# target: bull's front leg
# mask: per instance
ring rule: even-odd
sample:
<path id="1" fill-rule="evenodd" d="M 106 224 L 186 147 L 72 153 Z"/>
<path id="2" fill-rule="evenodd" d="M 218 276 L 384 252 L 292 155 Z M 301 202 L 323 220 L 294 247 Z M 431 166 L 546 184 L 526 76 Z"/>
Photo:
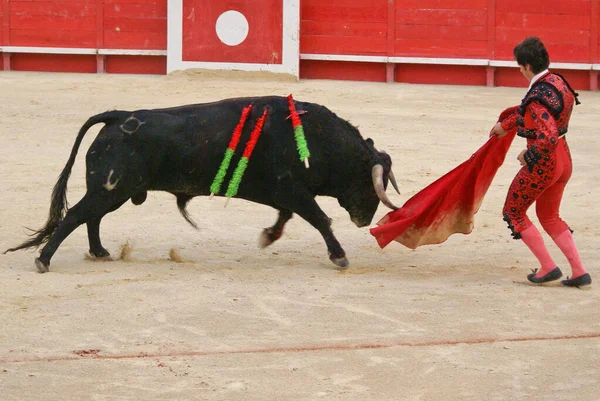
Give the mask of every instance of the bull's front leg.
<path id="1" fill-rule="evenodd" d="M 279 183 L 276 199 L 276 203 L 290 210 L 300 216 L 320 232 L 326 244 L 330 260 L 337 266 L 343 269 L 348 267 L 349 263 L 345 256 L 345 252 L 331 230 L 331 219 L 324 213 L 315 200 L 313 195 L 300 183 L 294 182 L 290 180 L 282 180 Z"/>
<path id="2" fill-rule="evenodd" d="M 349 262 L 345 256 L 345 252 L 331 230 L 331 220 L 320 208 L 313 198 L 312 204 L 308 205 L 307 210 L 295 211 L 298 215 L 302 217 L 320 232 L 324 239 L 327 246 L 329 257 L 334 264 L 343 269 L 348 268 Z"/>
<path id="3" fill-rule="evenodd" d="M 342 269 L 346 269 L 349 265 L 349 263 L 345 255 L 345 252 L 331 230 L 331 219 L 324 215 L 327 220 L 326 225 L 326 229 L 324 230 L 319 229 L 327 245 L 329 257 L 332 262 L 336 265 Z"/>

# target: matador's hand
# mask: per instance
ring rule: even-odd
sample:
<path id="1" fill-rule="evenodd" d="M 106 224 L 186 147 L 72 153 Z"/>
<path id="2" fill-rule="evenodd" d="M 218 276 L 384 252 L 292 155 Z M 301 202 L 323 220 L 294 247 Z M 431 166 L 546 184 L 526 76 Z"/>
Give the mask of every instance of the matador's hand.
<path id="1" fill-rule="evenodd" d="M 496 136 L 500 138 L 506 135 L 507 131 L 503 128 L 500 122 L 499 122 L 495 124 L 495 125 L 491 130 L 489 136 L 490 138 L 495 135 Z"/>

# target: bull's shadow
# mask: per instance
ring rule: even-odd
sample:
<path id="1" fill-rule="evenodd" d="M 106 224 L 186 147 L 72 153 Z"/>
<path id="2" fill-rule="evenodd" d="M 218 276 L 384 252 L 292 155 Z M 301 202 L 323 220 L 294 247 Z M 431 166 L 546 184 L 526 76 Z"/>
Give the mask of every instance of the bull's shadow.
<path id="1" fill-rule="evenodd" d="M 262 232 L 260 243 L 264 248 L 281 237 L 286 222 L 296 213 L 319 231 L 324 238 L 330 258 L 334 264 L 342 268 L 349 266 L 345 253 L 332 231 L 330 220 L 315 201 L 316 195 L 335 197 L 358 227 L 369 226 L 381 200 L 389 208 L 396 209 L 384 192 L 389 179 L 398 192 L 391 170 L 392 160 L 386 153 L 377 151 L 372 140 L 363 138 L 356 127 L 321 105 L 305 102 L 295 102 L 290 98 L 271 96 L 229 99 L 216 102 L 161 109 L 129 111 L 111 111 L 92 116 L 80 129 L 68 160 L 53 189 L 49 217 L 44 227 L 34 232 L 29 240 L 4 253 L 44 245 L 35 263 L 40 274 L 49 271 L 50 260 L 64 239 L 83 223 L 87 225 L 90 255 L 99 258 L 109 258 L 110 254 L 100 243 L 100 223 L 102 218 L 128 201 L 140 206 L 146 199 L 148 191 L 166 191 L 175 195 L 180 212 L 189 223 L 196 226 L 186 211 L 186 205 L 193 197 L 210 195 L 236 197 L 270 206 L 280 211 L 276 223 Z M 82 199 L 70 209 L 67 203 L 67 183 L 84 135 L 94 124 L 105 123 L 86 154 L 86 192 Z M 309 164 L 304 162 L 310 152 Z"/>

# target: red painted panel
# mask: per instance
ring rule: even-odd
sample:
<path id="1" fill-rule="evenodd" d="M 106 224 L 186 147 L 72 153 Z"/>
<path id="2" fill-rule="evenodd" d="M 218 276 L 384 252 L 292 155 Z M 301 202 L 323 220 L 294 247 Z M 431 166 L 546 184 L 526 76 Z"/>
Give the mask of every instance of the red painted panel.
<path id="1" fill-rule="evenodd" d="M 13 46 L 51 47 L 82 48 L 94 48 L 96 40 L 96 31 L 66 31 L 44 30 L 15 30 L 11 29 L 10 34 L 10 44 Z"/>
<path id="2" fill-rule="evenodd" d="M 105 18 L 115 18 L 126 17 L 142 19 L 166 19 L 167 15 L 167 1 L 162 1 L 158 2 L 152 1 L 145 1 L 133 2 L 124 0 L 110 2 L 106 0 L 103 8 Z"/>
<path id="3" fill-rule="evenodd" d="M 105 16 L 103 26 L 106 31 L 127 32 L 160 32 L 166 35 L 167 29 L 167 19 L 143 19 L 125 17 L 121 18 L 106 18 Z"/>
<path id="4" fill-rule="evenodd" d="M 166 57 L 158 56 L 108 56 L 106 59 L 106 73 L 142 74 L 158 74 L 162 75 L 166 74 Z"/>
<path id="5" fill-rule="evenodd" d="M 328 0 L 326 3 L 327 6 L 332 7 L 356 8 L 377 7 L 387 7 L 388 1 L 390 0 L 351 0 L 353 1 L 345 0 Z M 306 7 L 323 7 L 323 0 L 301 0 L 301 8 L 303 9 Z"/>
<path id="6" fill-rule="evenodd" d="M 579 47 L 567 45 L 546 45 L 551 61 L 558 62 L 590 63 L 590 47 Z M 515 40 L 514 44 L 497 44 L 495 49 L 496 59 L 499 60 L 513 60 L 513 48 L 519 42 Z"/>
<path id="7" fill-rule="evenodd" d="M 425 39 L 397 39 L 395 42 L 395 56 L 430 57 L 469 58 L 486 58 L 487 52 L 487 42 L 483 41 L 470 41 L 466 40 L 460 41 L 456 41 L 441 39 L 437 40 Z"/>
<path id="8" fill-rule="evenodd" d="M 387 20 L 387 5 L 358 7 L 348 6 L 333 6 L 320 4 L 322 5 L 312 7 L 310 6 L 303 6 L 301 10 L 302 20 L 317 21 L 334 21 L 357 22 L 381 22 L 385 23 Z"/>
<path id="9" fill-rule="evenodd" d="M 497 68 L 495 78 L 496 86 L 517 87 L 523 88 L 523 93 L 524 95 L 529 84 L 522 75 L 517 68 Z M 590 80 L 589 71 L 563 70 L 558 70 L 551 70 L 562 74 L 576 91 L 583 90 L 589 90 Z M 519 97 L 514 99 L 515 104 L 519 103 L 520 99 Z"/>
<path id="10" fill-rule="evenodd" d="M 501 60 L 513 59 L 513 48 L 526 37 L 530 35 L 534 35 L 539 36 L 547 48 L 550 55 L 550 59 L 554 61 L 567 62 L 578 62 L 587 63 L 591 62 L 590 31 L 578 32 L 579 37 L 574 40 L 572 31 L 522 30 L 498 27 L 496 31 L 495 58 Z"/>
<path id="11" fill-rule="evenodd" d="M 600 31 L 599 27 L 600 21 L 600 0 L 594 0 L 592 9 L 592 13 L 591 17 L 592 21 L 591 26 L 592 32 L 591 45 L 592 63 L 600 63 Z"/>
<path id="12" fill-rule="evenodd" d="M 496 1 L 496 11 L 501 13 L 508 12 L 518 12 L 536 14 L 554 14 L 585 15 L 589 15 L 591 10 L 591 0 L 554 0 L 550 1 L 546 0 L 530 0 L 526 1 L 520 0 L 502 0 L 500 1 Z"/>
<path id="13" fill-rule="evenodd" d="M 397 3 L 396 12 L 395 39 L 395 56 L 473 58 L 487 58 L 488 46 L 487 10 L 488 0 L 456 1 L 440 1 L 430 0 L 406 1 L 402 0 Z"/>
<path id="14" fill-rule="evenodd" d="M 487 8 L 487 0 L 399 0 L 396 6 L 405 9 L 435 9 L 458 10 L 482 10 Z"/>
<path id="15" fill-rule="evenodd" d="M 104 48 L 111 49 L 138 49 L 161 50 L 166 50 L 167 35 L 160 32 L 121 32 L 114 30 L 107 31 L 104 32 Z"/>
<path id="16" fill-rule="evenodd" d="M 340 62 L 333 61 L 300 60 L 300 79 L 327 79 L 348 80 L 361 81 L 386 82 L 386 68 L 385 64 L 379 63 Z"/>
<path id="17" fill-rule="evenodd" d="M 497 68 L 495 74 L 495 86 L 504 87 L 521 87 L 525 89 L 527 88 L 528 84 L 521 73 L 520 73 L 518 68 Z M 514 105 L 518 104 L 521 99 L 516 97 L 514 100 Z M 523 91 L 523 96 L 525 93 Z"/>
<path id="18" fill-rule="evenodd" d="M 590 84 L 590 71 L 572 70 L 568 70 L 552 69 L 552 71 L 556 72 L 564 76 L 575 91 L 582 90 L 589 90 Z"/>
<path id="19" fill-rule="evenodd" d="M 5 16 L 4 9 L 4 5 L 5 1 L 1 0 L 0 1 L 0 45 L 8 45 L 8 43 L 4 43 L 4 34 L 5 26 L 7 23 L 4 18 Z M 0 56 L 2 54 L 1 50 L 0 52 Z"/>
<path id="20" fill-rule="evenodd" d="M 372 55 L 387 55 L 388 39 L 388 2 L 379 0 L 362 0 L 351 2 L 339 0 L 325 2 L 309 1 L 301 3 L 301 29 L 300 52 L 312 54 Z"/>
<path id="21" fill-rule="evenodd" d="M 496 13 L 495 24 L 500 27 L 520 28 L 532 30 L 543 29 L 556 29 L 582 31 L 586 31 L 591 29 L 591 22 L 590 15 L 541 14 L 532 14 L 517 12 L 510 12 L 506 13 Z"/>
<path id="22" fill-rule="evenodd" d="M 95 37 L 96 33 L 95 20 L 95 5 L 92 0 L 75 3 L 71 1 L 14 1 L 10 0 L 9 36 L 10 44 L 14 46 L 57 47 L 95 47 Z"/>
<path id="23" fill-rule="evenodd" d="M 183 2 L 183 61 L 229 62 L 260 63 L 281 64 L 283 41 L 282 35 L 283 21 L 283 0 L 261 0 L 261 7 L 256 7 L 256 2 L 251 0 L 224 0 L 209 2 L 201 0 L 188 0 Z M 244 41 L 236 46 L 229 46 L 225 44 L 218 38 L 215 27 L 217 19 L 222 13 L 229 10 L 234 10 L 240 12 L 246 17 L 249 27 L 248 35 Z"/>
<path id="24" fill-rule="evenodd" d="M 428 39 L 437 42 L 441 37 L 445 41 L 484 41 L 483 46 L 487 46 L 487 28 L 484 26 L 450 26 L 428 25 L 397 25 L 395 29 L 396 35 L 396 39 Z"/>
<path id="25" fill-rule="evenodd" d="M 105 4 L 111 4 L 115 3 L 124 4 L 126 3 L 131 4 L 147 4 L 152 3 L 161 4 L 165 4 L 168 2 L 165 0 L 103 0 L 101 1 Z"/>
<path id="26" fill-rule="evenodd" d="M 300 31 L 303 39 L 307 36 L 325 35 L 336 36 L 372 37 L 379 37 L 383 38 L 387 37 L 387 23 L 380 23 L 366 22 L 362 23 L 356 22 L 344 22 L 346 21 L 324 23 L 315 21 L 302 21 L 300 27 Z"/>
<path id="27" fill-rule="evenodd" d="M 487 24 L 487 11 L 469 10 L 452 10 L 430 9 L 408 9 L 396 8 L 396 23 L 408 25 L 423 25 L 427 26 L 432 25 L 469 26 L 482 26 Z"/>
<path id="28" fill-rule="evenodd" d="M 10 30 L 45 30 L 68 31 L 76 30 L 79 31 L 96 31 L 95 20 L 96 22 L 95 15 L 87 17 L 70 18 L 66 18 L 59 16 L 19 16 L 10 16 Z"/>
<path id="29" fill-rule="evenodd" d="M 461 85 L 486 85 L 486 67 L 443 65 L 428 65 L 406 64 L 401 64 L 396 67 L 396 82 L 400 82 L 420 84 L 438 84 Z"/>
<path id="30" fill-rule="evenodd" d="M 22 1 L 10 0 L 10 14 L 14 16 L 16 15 L 23 16 L 52 16 L 70 19 L 93 16 L 95 15 L 96 8 L 94 0 L 82 1 L 72 2 L 74 1 Z"/>
<path id="31" fill-rule="evenodd" d="M 97 9 L 95 21 L 96 35 L 96 48 L 104 48 L 104 34 L 103 29 L 104 23 L 103 0 L 96 0 L 96 11 Z M 98 71 L 103 72 L 105 69 L 104 65 L 100 64 L 101 59 L 97 59 L 98 63 Z"/>
<path id="32" fill-rule="evenodd" d="M 12 54 L 11 59 L 11 66 L 12 70 L 23 71 L 67 72 L 94 73 L 97 71 L 96 60 L 96 56 L 78 55 L 63 55 L 41 54 L 27 54 Z"/>
<path id="33" fill-rule="evenodd" d="M 362 37 L 340 36 L 322 36 L 311 36 L 303 37 L 300 43 L 300 52 L 306 54 L 329 54 L 352 55 L 387 55 L 387 37 L 376 38 Z"/>
<path id="34" fill-rule="evenodd" d="M 518 43 L 526 37 L 526 36 L 533 35 L 540 37 L 545 44 L 573 44 L 577 46 L 589 46 L 590 35 L 590 31 L 580 30 L 561 29 L 560 27 L 547 29 L 547 28 L 528 29 L 499 27 L 496 28 L 496 42 L 509 42 Z"/>
<path id="35" fill-rule="evenodd" d="M 167 37 L 167 23 L 166 19 L 146 19 L 142 20 L 135 18 L 104 18 L 104 34 L 103 39 L 105 48 L 142 49 L 146 49 L 165 50 Z"/>
<path id="36" fill-rule="evenodd" d="M 162 1 L 140 0 L 105 0 L 103 8 L 103 20 L 104 26 L 103 39 L 105 48 L 122 49 L 148 49 L 165 50 L 167 38 L 167 0 Z"/>

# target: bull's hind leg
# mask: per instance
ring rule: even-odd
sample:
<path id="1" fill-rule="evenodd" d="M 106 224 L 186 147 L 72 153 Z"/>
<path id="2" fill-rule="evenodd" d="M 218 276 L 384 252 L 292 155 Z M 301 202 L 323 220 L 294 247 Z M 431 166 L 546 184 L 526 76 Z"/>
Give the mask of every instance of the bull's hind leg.
<path id="1" fill-rule="evenodd" d="M 292 218 L 293 214 L 290 210 L 283 209 L 279 209 L 279 213 L 278 218 L 275 224 L 271 227 L 265 228 L 262 233 L 259 240 L 259 245 L 261 248 L 265 248 L 280 238 L 283 232 L 283 229 L 286 223 Z"/>
<path id="2" fill-rule="evenodd" d="M 100 238 L 100 227 L 101 217 L 92 219 L 87 222 L 87 228 L 89 244 L 89 254 L 93 257 L 100 259 L 110 260 L 110 253 L 102 246 Z"/>
<path id="3" fill-rule="evenodd" d="M 104 248 L 101 243 L 100 236 L 100 223 L 102 218 L 107 214 L 117 209 L 122 206 L 125 201 L 123 201 L 114 206 L 104 214 L 101 217 L 93 218 L 87 221 L 87 227 L 89 246 L 89 254 L 94 257 L 98 259 L 105 260 L 112 260 L 109 251 Z"/>
<path id="4" fill-rule="evenodd" d="M 93 245 L 102 247 L 99 238 L 99 223 L 101 218 L 108 212 L 117 208 L 125 202 L 128 198 L 122 199 L 116 199 L 114 196 L 106 197 L 101 201 L 97 193 L 91 196 L 87 192 L 86 195 L 74 206 L 69 210 L 57 228 L 41 251 L 40 256 L 35 261 L 36 267 L 41 274 L 49 271 L 50 260 L 62 242 L 80 225 L 89 221 L 97 220 L 97 226 L 92 225 L 93 234 L 98 228 L 98 242 Z"/>

